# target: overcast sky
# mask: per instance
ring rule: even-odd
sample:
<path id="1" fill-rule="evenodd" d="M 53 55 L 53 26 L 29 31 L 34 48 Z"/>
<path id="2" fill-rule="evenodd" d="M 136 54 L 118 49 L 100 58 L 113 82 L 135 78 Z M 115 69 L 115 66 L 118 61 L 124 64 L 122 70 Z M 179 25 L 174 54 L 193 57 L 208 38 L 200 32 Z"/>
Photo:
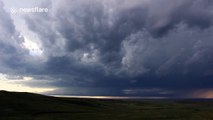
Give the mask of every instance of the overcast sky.
<path id="1" fill-rule="evenodd" d="M 64 95 L 74 95 L 123 96 L 161 97 L 176 98 L 213 98 L 213 0 L 59 0 L 0 0 L 0 89 L 4 90 L 33 92 L 45 94 Z M 35 8 L 48 9 L 48 12 L 28 12 L 20 11 L 20 8 L 31 9 Z M 12 10 L 16 10 L 15 14 Z"/>

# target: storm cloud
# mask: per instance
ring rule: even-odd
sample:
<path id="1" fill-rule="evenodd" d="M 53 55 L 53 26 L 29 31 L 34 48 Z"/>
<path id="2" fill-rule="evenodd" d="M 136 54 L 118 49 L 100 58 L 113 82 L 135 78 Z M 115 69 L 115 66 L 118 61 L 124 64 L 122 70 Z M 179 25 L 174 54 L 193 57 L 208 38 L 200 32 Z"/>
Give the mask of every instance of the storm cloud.
<path id="1" fill-rule="evenodd" d="M 22 49 L 20 44 L 22 40 L 22 39 L 19 35 L 19 34 L 15 29 L 15 25 L 14 27 L 13 21 L 10 16 L 3 8 L 4 8 L 4 4 L 0 1 L 0 18 L 1 16 L 0 25 L 0 53 L 1 57 L 0 61 L 1 67 L 0 71 L 3 72 L 9 72 L 13 71 L 11 67 L 17 67 L 22 64 L 21 62 L 23 54 L 25 52 L 24 49 Z M 18 62 L 19 60 L 20 62 Z"/>
<path id="2" fill-rule="evenodd" d="M 5 66 L 0 71 L 6 74 L 16 73 L 22 75 L 28 75 L 39 81 L 43 79 L 47 79 L 52 82 L 47 85 L 57 87 L 58 89 L 48 94 L 92 95 L 112 95 L 173 97 L 194 97 L 194 93 L 205 93 L 213 89 L 213 57 L 212 53 L 213 49 L 213 27 L 212 23 L 213 17 L 213 2 L 210 0 L 180 0 L 176 1 L 164 0 L 102 0 L 62 0 L 57 2 L 53 0 L 41 4 L 41 6 L 49 8 L 49 13 L 33 14 L 27 14 L 23 16 L 29 30 L 38 36 L 41 44 L 42 54 L 42 58 L 38 59 L 29 55 L 29 51 L 22 47 L 23 38 L 18 35 L 10 15 L 4 11 L 3 7 L 0 8 L 0 16 L 4 16 L 0 21 L 0 38 L 1 64 Z M 31 86 L 39 86 L 39 83 L 27 83 Z M 17 71 L 9 70 L 5 72 L 6 67 L 8 69 L 18 69 Z"/>

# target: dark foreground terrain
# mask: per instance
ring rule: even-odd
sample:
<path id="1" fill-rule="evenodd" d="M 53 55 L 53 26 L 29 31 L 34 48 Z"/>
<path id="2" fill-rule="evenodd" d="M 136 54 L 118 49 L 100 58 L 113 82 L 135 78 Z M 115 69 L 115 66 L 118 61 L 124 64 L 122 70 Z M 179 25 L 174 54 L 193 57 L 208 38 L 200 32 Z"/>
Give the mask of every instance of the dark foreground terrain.
<path id="1" fill-rule="evenodd" d="M 0 120 L 213 120 L 213 100 L 139 100 L 135 101 L 131 100 L 109 100 L 87 99 L 78 99 L 49 97 L 36 94 L 26 93 L 16 93 L 12 92 L 0 91 Z"/>

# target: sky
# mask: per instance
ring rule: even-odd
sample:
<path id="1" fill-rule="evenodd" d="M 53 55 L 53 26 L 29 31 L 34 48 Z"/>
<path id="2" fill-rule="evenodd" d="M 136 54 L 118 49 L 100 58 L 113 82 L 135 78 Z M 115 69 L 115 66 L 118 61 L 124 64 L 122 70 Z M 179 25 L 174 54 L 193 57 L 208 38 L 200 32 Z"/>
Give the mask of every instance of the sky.
<path id="1" fill-rule="evenodd" d="M 0 0 L 0 90 L 41 93 L 46 95 L 83 96 L 129 96 L 152 97 L 175 98 L 213 98 L 213 0 L 115 0 L 28 0 Z M 48 11 L 39 12 L 34 9 L 47 9 Z"/>

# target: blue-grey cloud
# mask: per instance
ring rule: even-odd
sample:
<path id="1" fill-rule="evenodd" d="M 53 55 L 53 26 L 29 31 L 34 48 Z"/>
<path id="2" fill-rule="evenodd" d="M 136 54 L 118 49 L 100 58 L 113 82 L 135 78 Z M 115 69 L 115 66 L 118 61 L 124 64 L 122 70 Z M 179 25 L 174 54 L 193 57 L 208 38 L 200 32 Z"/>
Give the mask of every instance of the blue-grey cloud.
<path id="1" fill-rule="evenodd" d="M 190 92 L 202 89 L 212 89 L 212 80 L 213 57 L 211 53 L 213 49 L 213 44 L 212 40 L 213 36 L 212 16 L 213 4 L 211 0 L 181 0 L 177 1 L 161 0 L 156 1 L 154 0 L 134 0 L 116 1 L 112 0 L 108 1 L 88 0 L 69 1 L 63 0 L 57 3 L 52 0 L 51 4 L 47 2 L 41 5 L 50 8 L 49 14 L 29 14 L 24 17 L 29 29 L 39 36 L 42 45 L 43 53 L 47 60 L 36 65 L 25 61 L 28 57 L 21 55 L 22 64 L 15 64 L 18 62 L 11 58 L 1 63 L 7 63 L 11 65 L 7 68 L 24 68 L 20 73 L 30 75 L 37 79 L 41 80 L 47 77 L 52 81 L 50 84 L 59 88 L 55 93 L 62 94 L 101 95 L 122 95 L 167 96 L 171 97 L 180 96 L 184 96 L 184 92 Z M 5 33 L 5 39 L 11 38 L 14 34 L 15 29 L 12 20 L 5 20 L 10 18 L 6 12 L 2 9 L 0 15 L 6 14 L 7 17 L 0 21 L 0 26 L 6 25 L 0 29 L 0 33 Z M 11 48 L 4 43 L 0 44 L 2 53 L 8 52 L 16 56 L 21 49 L 16 47 Z M 14 43 L 8 43 L 10 46 Z M 3 42 L 4 38 L 0 38 Z"/>
<path id="2" fill-rule="evenodd" d="M 13 67 L 19 66 L 21 63 L 20 58 L 21 60 L 24 50 L 21 49 L 20 44 L 23 38 L 19 37 L 19 33 L 15 30 L 15 25 L 14 27 L 13 21 L 10 16 L 4 9 L 4 5 L 0 0 L 0 18 L 1 16 L 0 25 L 0 54 L 1 58 L 0 61 L 1 67 L 0 71 L 3 72 L 9 72 L 13 71 L 12 68 Z M 20 62 L 18 62 L 19 60 Z"/>

